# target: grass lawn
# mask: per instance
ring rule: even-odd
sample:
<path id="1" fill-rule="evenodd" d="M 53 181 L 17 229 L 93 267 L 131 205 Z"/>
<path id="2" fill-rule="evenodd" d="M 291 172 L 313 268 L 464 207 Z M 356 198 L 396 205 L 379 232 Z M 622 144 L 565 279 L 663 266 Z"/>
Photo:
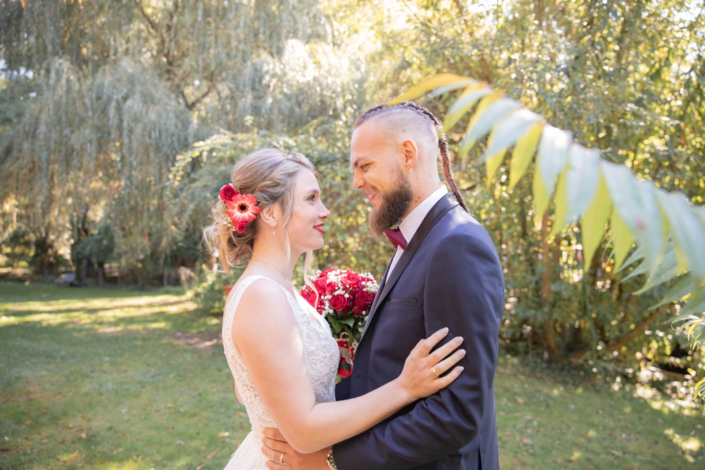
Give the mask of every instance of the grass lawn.
<path id="1" fill-rule="evenodd" d="M 175 290 L 143 292 L 0 283 L 0 469 L 56 469 L 63 468 L 136 469 L 167 468 L 222 469 L 250 428 L 243 407 L 238 404 L 233 391 L 232 379 L 219 343 L 220 319 L 193 312 L 195 306 Z M 544 367 L 531 368 L 526 360 L 502 356 L 495 383 L 502 469 L 678 469 L 705 468 L 705 413 L 702 408 L 683 406 L 648 388 L 627 386 L 616 392 L 607 384 L 572 385 L 565 375 L 550 372 Z"/>

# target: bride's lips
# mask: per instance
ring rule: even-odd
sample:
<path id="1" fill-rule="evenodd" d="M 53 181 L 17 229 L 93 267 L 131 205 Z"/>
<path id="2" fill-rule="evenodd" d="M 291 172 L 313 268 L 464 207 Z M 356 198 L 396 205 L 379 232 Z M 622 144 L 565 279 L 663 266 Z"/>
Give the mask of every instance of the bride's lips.
<path id="1" fill-rule="evenodd" d="M 325 233 L 323 229 L 324 224 L 319 224 L 321 225 L 314 226 L 314 229 L 320 232 L 321 233 Z"/>

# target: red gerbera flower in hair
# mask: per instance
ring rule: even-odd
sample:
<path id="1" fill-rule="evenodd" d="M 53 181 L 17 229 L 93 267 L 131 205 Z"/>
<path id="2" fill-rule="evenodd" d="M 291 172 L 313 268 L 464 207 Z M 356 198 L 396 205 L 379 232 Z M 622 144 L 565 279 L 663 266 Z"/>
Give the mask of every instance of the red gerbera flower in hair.
<path id="1" fill-rule="evenodd" d="M 240 234 L 244 232 L 247 224 L 255 219 L 260 210 L 257 206 L 257 202 L 253 195 L 249 194 L 238 194 L 231 201 L 225 202 L 228 208 L 227 213 L 234 226 Z"/>

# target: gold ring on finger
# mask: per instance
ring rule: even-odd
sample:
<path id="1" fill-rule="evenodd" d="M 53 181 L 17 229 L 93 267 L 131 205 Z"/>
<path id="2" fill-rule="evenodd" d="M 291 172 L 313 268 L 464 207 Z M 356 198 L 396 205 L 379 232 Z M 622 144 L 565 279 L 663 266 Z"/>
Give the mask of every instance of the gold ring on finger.
<path id="1" fill-rule="evenodd" d="M 287 453 L 282 453 L 278 462 L 280 465 L 284 465 L 284 458 L 286 454 Z"/>
<path id="2" fill-rule="evenodd" d="M 435 371 L 435 367 L 436 366 L 432 367 L 431 372 L 432 370 L 433 374 L 437 376 L 437 378 L 440 378 L 440 375 Z"/>

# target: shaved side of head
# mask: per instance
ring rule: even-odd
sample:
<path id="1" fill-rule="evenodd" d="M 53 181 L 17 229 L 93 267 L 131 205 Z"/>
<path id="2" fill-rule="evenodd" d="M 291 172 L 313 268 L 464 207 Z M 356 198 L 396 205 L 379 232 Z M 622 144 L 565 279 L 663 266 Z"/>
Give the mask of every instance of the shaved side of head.
<path id="1" fill-rule="evenodd" d="M 416 143 L 423 166 L 436 166 L 439 154 L 438 131 L 434 123 L 424 116 L 412 110 L 403 108 L 397 108 L 374 115 L 364 121 L 395 140 L 394 144 L 399 145 L 405 141 L 410 140 Z"/>

